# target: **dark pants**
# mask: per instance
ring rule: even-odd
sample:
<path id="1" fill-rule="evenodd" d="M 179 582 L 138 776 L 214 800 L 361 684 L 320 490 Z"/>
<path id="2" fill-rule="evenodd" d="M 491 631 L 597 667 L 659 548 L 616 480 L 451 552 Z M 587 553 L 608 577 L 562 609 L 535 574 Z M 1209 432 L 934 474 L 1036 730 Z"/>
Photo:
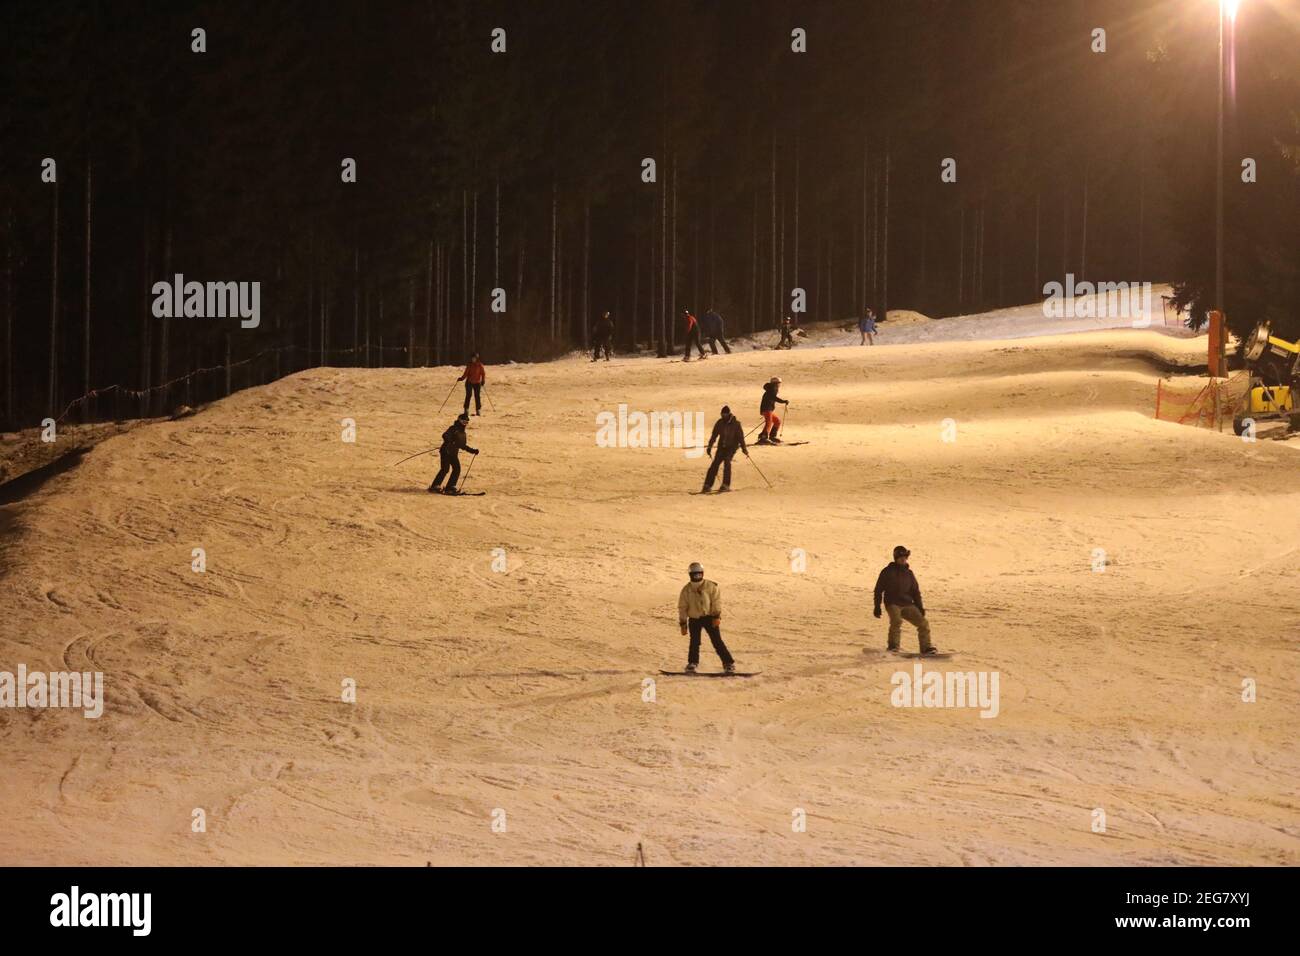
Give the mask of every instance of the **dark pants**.
<path id="1" fill-rule="evenodd" d="M 605 338 L 595 344 L 593 352 L 593 361 L 597 361 L 600 357 L 603 350 L 605 359 L 609 362 L 612 351 L 611 338 Z"/>
<path id="2" fill-rule="evenodd" d="M 465 390 L 464 411 L 468 412 L 472 395 L 474 401 L 476 413 L 481 411 L 481 387 L 482 383 L 473 383 L 465 381 Z"/>
<path id="3" fill-rule="evenodd" d="M 454 488 L 459 478 L 461 468 L 458 457 L 458 452 L 454 450 L 440 450 L 440 468 L 433 482 L 433 487 L 441 486 L 444 479 L 450 471 L 447 488 Z"/>
<path id="4" fill-rule="evenodd" d="M 690 640 L 688 655 L 688 660 L 690 664 L 698 665 L 701 640 L 701 629 L 707 632 L 715 651 L 721 660 L 724 666 L 730 666 L 734 661 L 722 639 L 720 632 L 720 628 L 713 624 L 712 618 L 706 617 L 688 619 L 688 625 Z"/>
<path id="5" fill-rule="evenodd" d="M 738 449 L 734 448 L 724 449 L 720 447 L 715 452 L 706 474 L 704 485 L 705 490 L 711 489 L 715 480 L 720 464 L 723 470 L 722 488 L 729 488 L 731 482 L 732 460 Z"/>
<path id="6" fill-rule="evenodd" d="M 731 353 L 728 343 L 722 335 L 708 337 L 707 342 L 713 354 L 717 356 L 718 352 L 717 345 L 720 343 L 727 354 Z"/>
<path id="7" fill-rule="evenodd" d="M 704 350 L 698 326 L 691 329 L 687 336 L 684 357 L 690 359 L 692 344 L 696 349 L 700 357 L 704 356 Z"/>
<path id="8" fill-rule="evenodd" d="M 778 345 L 778 348 L 792 348 L 794 344 L 792 334 L 789 330 L 783 329 L 781 331 L 781 339 Z"/>

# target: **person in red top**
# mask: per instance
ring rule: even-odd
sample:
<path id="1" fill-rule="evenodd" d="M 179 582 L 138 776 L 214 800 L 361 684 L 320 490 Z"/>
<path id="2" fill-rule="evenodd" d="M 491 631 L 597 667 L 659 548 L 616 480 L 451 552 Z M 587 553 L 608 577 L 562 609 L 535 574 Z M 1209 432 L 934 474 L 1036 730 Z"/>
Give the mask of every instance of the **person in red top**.
<path id="1" fill-rule="evenodd" d="M 475 405 L 475 415 L 481 415 L 481 390 L 486 378 L 485 368 L 477 352 L 472 354 L 470 360 L 461 376 L 456 381 L 465 381 L 465 390 L 464 411 L 467 415 L 472 395 Z"/>
<path id="2" fill-rule="evenodd" d="M 694 345 L 701 359 L 706 358 L 702 343 L 700 329 L 696 318 L 688 309 L 683 311 L 686 323 L 686 341 L 684 361 L 690 361 L 692 343 Z"/>

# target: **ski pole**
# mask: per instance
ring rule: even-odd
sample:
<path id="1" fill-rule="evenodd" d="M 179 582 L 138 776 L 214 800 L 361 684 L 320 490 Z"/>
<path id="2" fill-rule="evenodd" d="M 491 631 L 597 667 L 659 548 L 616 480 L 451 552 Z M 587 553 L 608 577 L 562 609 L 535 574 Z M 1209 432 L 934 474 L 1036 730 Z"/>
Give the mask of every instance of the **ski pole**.
<path id="1" fill-rule="evenodd" d="M 464 493 L 473 465 L 477 459 L 478 455 L 476 454 L 472 456 L 470 464 L 466 470 L 464 479 L 461 482 L 461 493 Z"/>
<path id="2" fill-rule="evenodd" d="M 490 394 L 484 386 L 483 391 L 488 398 L 489 405 L 494 414 L 496 411 L 494 404 L 491 399 Z"/>
<path id="3" fill-rule="evenodd" d="M 451 387 L 439 408 L 439 413 L 441 413 L 446 403 L 449 399 L 452 392 L 455 388 L 455 386 L 459 380 L 458 378 L 457 382 L 453 382 Z"/>
<path id="4" fill-rule="evenodd" d="M 771 482 L 767 479 L 765 475 L 753 460 L 751 456 L 745 455 L 746 459 L 754 466 L 760 475 L 767 484 L 770 489 L 774 487 Z"/>
<path id="5" fill-rule="evenodd" d="M 437 450 L 439 449 L 435 447 L 409 456 L 389 467 L 394 467 L 414 458 Z"/>

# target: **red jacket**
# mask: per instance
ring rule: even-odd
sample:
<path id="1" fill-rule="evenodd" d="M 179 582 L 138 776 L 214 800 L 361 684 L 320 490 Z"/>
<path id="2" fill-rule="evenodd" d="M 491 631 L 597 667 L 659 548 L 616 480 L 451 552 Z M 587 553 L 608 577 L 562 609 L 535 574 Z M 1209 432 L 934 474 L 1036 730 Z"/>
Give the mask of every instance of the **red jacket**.
<path id="1" fill-rule="evenodd" d="M 464 380 L 471 384 L 482 384 L 485 380 L 486 375 L 484 365 L 480 362 L 470 362 L 464 371 L 457 381 Z"/>
<path id="2" fill-rule="evenodd" d="M 697 323 L 696 317 L 692 313 L 686 312 L 686 330 L 688 334 L 696 325 Z"/>

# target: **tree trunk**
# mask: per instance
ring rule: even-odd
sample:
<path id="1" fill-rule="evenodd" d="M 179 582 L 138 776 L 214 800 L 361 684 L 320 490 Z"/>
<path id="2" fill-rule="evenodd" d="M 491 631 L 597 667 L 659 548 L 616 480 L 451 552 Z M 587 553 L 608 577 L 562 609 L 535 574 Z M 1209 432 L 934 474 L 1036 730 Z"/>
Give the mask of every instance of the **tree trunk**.
<path id="1" fill-rule="evenodd" d="M 478 255 L 477 236 L 478 217 L 477 212 L 477 189 L 473 194 L 472 217 L 472 246 L 469 294 L 470 337 L 468 345 L 462 350 L 468 353 L 477 350 L 478 344 L 476 327 L 477 313 L 477 259 Z"/>
<path id="2" fill-rule="evenodd" d="M 771 188 L 771 211 L 770 234 L 771 239 L 770 262 L 771 271 L 770 276 L 771 295 L 768 306 L 774 310 L 769 317 L 779 326 L 782 312 L 780 298 L 777 238 L 777 196 L 776 133 L 774 127 L 772 137 L 771 166 L 770 184 Z"/>
<path id="3" fill-rule="evenodd" d="M 553 343 L 556 333 L 557 302 L 556 298 L 557 282 L 557 251 L 558 189 L 556 181 L 553 176 L 551 230 L 551 263 L 550 288 L 549 337 Z"/>
<path id="4" fill-rule="evenodd" d="M 882 227 L 881 254 L 881 303 L 880 318 L 886 321 L 888 317 L 888 276 L 889 227 L 890 187 L 890 176 L 892 155 L 887 143 L 884 182 L 884 192 L 883 197 L 884 203 Z"/>
<path id="5" fill-rule="evenodd" d="M 354 243 L 354 253 L 353 316 L 354 320 L 352 354 L 351 362 L 355 365 L 358 358 L 359 336 L 360 302 L 360 278 L 359 255 L 359 244 Z"/>
<path id="6" fill-rule="evenodd" d="M 59 225 L 59 185 L 56 178 L 53 203 L 52 236 L 52 254 L 50 346 L 48 391 L 47 407 L 49 416 L 53 417 L 57 415 L 57 353 L 58 297 L 58 247 Z"/>
<path id="7" fill-rule="evenodd" d="M 677 157 L 674 151 L 672 164 L 671 257 L 669 261 L 669 273 L 671 280 L 671 292 L 667 300 L 671 324 L 669 337 L 670 347 L 675 348 L 676 315 L 678 306 L 678 301 L 676 297 L 676 288 L 678 265 L 677 230 L 677 198 L 678 188 Z"/>
<path id="8" fill-rule="evenodd" d="M 4 420 L 6 427 L 12 427 L 15 422 L 12 349 L 13 299 L 13 215 L 11 206 L 7 209 L 6 220 L 5 294 L 6 307 L 5 314 L 5 371 Z"/>
<path id="9" fill-rule="evenodd" d="M 1085 174 L 1083 196 L 1083 206 L 1081 228 L 1081 240 L 1079 281 L 1084 281 L 1087 274 L 1087 254 L 1089 195 L 1089 170 L 1085 167 Z"/>
<path id="10" fill-rule="evenodd" d="M 428 256 L 426 268 L 426 298 L 424 344 L 424 366 L 429 367 L 433 362 L 434 349 L 432 320 L 434 296 L 434 243 L 431 238 L 428 242 Z"/>
<path id="11" fill-rule="evenodd" d="M 582 279 L 582 312 L 581 319 L 583 351 L 587 351 L 589 346 L 588 325 L 590 320 L 589 303 L 589 269 L 590 247 L 589 211 L 590 207 L 589 201 L 584 195 L 584 223 L 583 246 Z"/>
<path id="12" fill-rule="evenodd" d="M 1034 298 L 1038 297 L 1042 288 L 1040 266 L 1041 213 L 1041 193 L 1037 193 L 1036 198 L 1034 265 Z"/>
<path id="13" fill-rule="evenodd" d="M 469 286 L 469 243 L 468 220 L 468 191 L 463 189 L 462 195 L 462 314 L 460 347 L 462 352 L 466 350 L 469 334 L 469 303 L 470 299 Z"/>
<path id="14" fill-rule="evenodd" d="M 85 217 L 85 255 L 84 300 L 83 355 L 83 394 L 89 394 L 91 390 L 91 306 L 92 220 L 92 163 L 88 160 L 86 174 Z M 88 401 L 87 412 L 90 407 Z"/>
<path id="15" fill-rule="evenodd" d="M 960 211 L 959 238 L 959 260 L 957 305 L 959 313 L 963 313 L 965 301 L 965 285 L 964 281 L 965 253 L 965 209 L 963 205 Z"/>

